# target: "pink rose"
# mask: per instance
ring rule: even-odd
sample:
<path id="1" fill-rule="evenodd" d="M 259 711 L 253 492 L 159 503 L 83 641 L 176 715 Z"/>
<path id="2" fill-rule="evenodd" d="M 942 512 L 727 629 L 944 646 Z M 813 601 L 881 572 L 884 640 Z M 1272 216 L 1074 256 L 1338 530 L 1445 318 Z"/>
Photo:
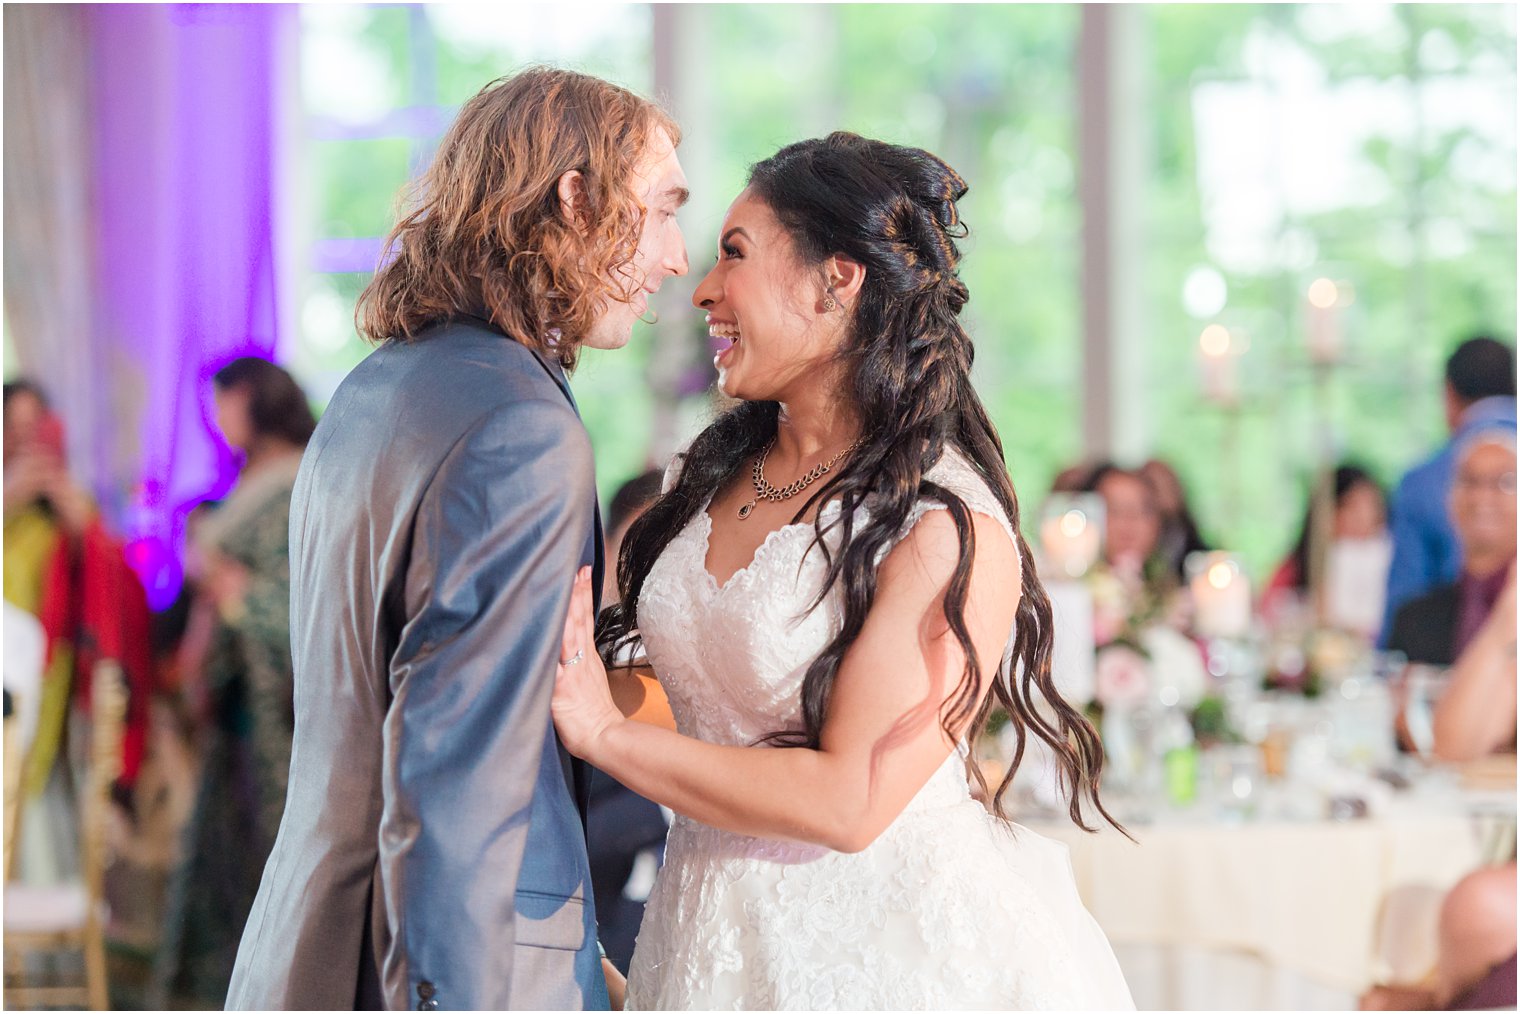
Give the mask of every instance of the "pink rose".
<path id="1" fill-rule="evenodd" d="M 1150 677 L 1146 660 L 1135 650 L 1125 645 L 1112 645 L 1100 650 L 1097 656 L 1095 678 L 1097 700 L 1106 708 L 1128 708 L 1147 700 L 1150 690 Z"/>

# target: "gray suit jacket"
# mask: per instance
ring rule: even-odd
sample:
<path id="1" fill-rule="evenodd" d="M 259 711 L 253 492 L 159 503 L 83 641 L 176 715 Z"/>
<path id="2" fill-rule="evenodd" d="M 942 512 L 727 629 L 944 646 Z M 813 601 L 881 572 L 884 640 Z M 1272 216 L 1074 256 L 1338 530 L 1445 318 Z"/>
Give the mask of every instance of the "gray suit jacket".
<path id="1" fill-rule="evenodd" d="M 549 705 L 573 574 L 583 564 L 602 566 L 591 449 L 560 367 L 474 318 L 461 318 L 405 344 L 385 344 L 354 369 L 337 390 L 305 453 L 291 503 L 291 620 L 295 678 L 296 725 L 286 812 L 242 941 L 228 999 L 228 1009 L 606 1009 L 583 827 L 574 796 L 572 764 L 553 731 Z"/>

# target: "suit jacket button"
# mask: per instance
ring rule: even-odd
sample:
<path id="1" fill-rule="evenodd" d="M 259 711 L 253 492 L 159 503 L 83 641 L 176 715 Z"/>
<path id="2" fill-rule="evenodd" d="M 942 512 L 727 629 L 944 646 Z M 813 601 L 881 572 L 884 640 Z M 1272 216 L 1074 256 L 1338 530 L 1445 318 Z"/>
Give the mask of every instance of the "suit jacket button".
<path id="1" fill-rule="evenodd" d="M 436 988 L 432 982 L 424 980 L 417 985 L 417 992 L 420 999 L 424 1001 L 432 1000 L 436 995 Z"/>

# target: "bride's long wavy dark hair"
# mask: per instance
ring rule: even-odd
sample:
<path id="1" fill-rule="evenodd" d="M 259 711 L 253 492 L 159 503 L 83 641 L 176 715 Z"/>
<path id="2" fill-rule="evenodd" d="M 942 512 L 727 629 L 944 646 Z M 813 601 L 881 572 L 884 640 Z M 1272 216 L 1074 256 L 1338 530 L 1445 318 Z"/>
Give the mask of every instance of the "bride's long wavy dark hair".
<path id="1" fill-rule="evenodd" d="M 963 677 L 939 715 L 949 738 L 975 740 L 998 702 L 1007 710 L 1017 737 L 1013 765 L 992 797 L 997 814 L 1031 732 L 1050 746 L 1059 762 L 1073 820 L 1085 828 L 1084 801 L 1112 822 L 1096 793 L 1103 755 L 1099 738 L 1083 716 L 1060 697 L 1051 676 L 1052 610 L 1019 527 L 1019 511 L 998 435 L 970 382 L 973 346 L 958 318 L 969 292 L 956 275 L 961 255 L 955 241 L 967 235 L 956 210 L 967 184 L 945 162 L 925 151 L 840 132 L 790 145 L 751 168 L 748 188 L 772 210 L 792 238 L 804 263 L 815 264 L 838 252 L 866 266 L 844 359 L 864 438 L 852 455 L 798 512 L 796 522 L 815 504 L 839 500 L 839 542 L 832 553 L 822 539 L 826 524 L 815 518 L 816 542 L 827 563 L 827 574 L 814 608 L 837 583 L 843 586 L 844 619 L 841 628 L 806 672 L 801 691 L 804 727 L 768 736 L 775 745 L 817 747 L 840 663 L 860 632 L 877 591 L 877 556 L 900 536 L 916 502 L 925 497 L 945 505 L 959 534 L 959 559 L 945 596 L 945 619 L 967 658 Z M 721 415 L 689 445 L 676 483 L 629 529 L 616 568 L 621 602 L 602 613 L 597 646 L 609 660 L 638 639 L 638 599 L 650 569 L 670 541 L 777 433 L 778 403 L 745 402 Z M 980 663 L 964 617 L 975 544 L 970 511 L 960 497 L 925 476 L 953 444 L 992 488 L 1012 524 L 1023 570 L 1013 665 L 1000 667 L 990 695 L 978 703 Z M 857 530 L 855 508 L 871 495 L 869 518 Z M 969 769 L 984 791 L 988 788 L 976 764 Z"/>

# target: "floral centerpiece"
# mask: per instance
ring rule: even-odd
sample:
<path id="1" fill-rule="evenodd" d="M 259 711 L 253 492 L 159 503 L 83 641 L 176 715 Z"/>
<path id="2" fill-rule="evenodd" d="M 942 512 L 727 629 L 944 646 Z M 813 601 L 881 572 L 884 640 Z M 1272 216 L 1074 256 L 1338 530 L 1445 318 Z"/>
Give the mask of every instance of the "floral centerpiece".
<path id="1" fill-rule="evenodd" d="M 1267 664 L 1263 682 L 1263 689 L 1301 693 L 1306 698 L 1317 698 L 1326 686 L 1334 687 L 1372 651 L 1373 646 L 1367 635 L 1333 626 L 1314 623 L 1308 609 L 1295 612 L 1279 610 L 1267 642 Z"/>
<path id="2" fill-rule="evenodd" d="M 1190 613 L 1187 596 L 1160 561 L 1153 561 L 1137 574 L 1121 573 L 1100 564 L 1085 577 L 1093 599 L 1095 659 L 1093 715 L 1103 737 L 1112 778 L 1119 787 L 1144 792 L 1157 787 L 1174 751 L 1191 751 L 1195 742 L 1192 714 L 1209 693 L 1210 682 L 1200 645 L 1186 632 Z M 1169 769 L 1165 776 L 1174 797 L 1189 796 L 1191 789 L 1176 790 Z"/>

